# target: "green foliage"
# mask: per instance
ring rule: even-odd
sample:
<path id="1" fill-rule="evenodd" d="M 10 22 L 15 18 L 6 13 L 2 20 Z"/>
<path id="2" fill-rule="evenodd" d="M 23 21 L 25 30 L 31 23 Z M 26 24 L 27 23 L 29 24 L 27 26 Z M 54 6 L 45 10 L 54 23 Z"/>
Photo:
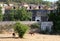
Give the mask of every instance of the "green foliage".
<path id="1" fill-rule="evenodd" d="M 31 20 L 32 14 L 31 12 L 26 12 L 28 11 L 24 8 L 19 8 L 21 9 L 17 9 L 15 14 L 15 18 L 16 20 L 25 21 Z"/>
<path id="2" fill-rule="evenodd" d="M 36 23 L 35 23 L 31 25 L 31 28 L 40 28 L 40 24 Z"/>
<path id="3" fill-rule="evenodd" d="M 15 24 L 14 30 L 18 33 L 18 34 L 20 38 L 23 38 L 24 34 L 25 34 L 29 27 L 18 22 Z"/>
<path id="4" fill-rule="evenodd" d="M 15 20 L 14 17 L 14 10 L 10 9 L 12 10 L 8 10 L 7 13 L 5 13 L 3 17 L 4 17 L 3 20 L 6 21 L 14 21 Z"/>
<path id="5" fill-rule="evenodd" d="M 9 15 L 9 19 L 10 21 L 14 21 L 15 20 L 14 15 L 14 10 L 11 10 Z"/>
<path id="6" fill-rule="evenodd" d="M 52 3 L 48 1 L 43 1 L 42 4 L 47 5 L 49 8 L 52 4 Z"/>
<path id="7" fill-rule="evenodd" d="M 60 2 L 58 0 L 57 7 L 58 7 L 55 13 L 51 12 L 49 16 L 49 20 L 52 21 L 53 21 L 54 26 L 53 24 L 53 29 L 56 33 L 57 32 L 60 30 Z"/>
<path id="8" fill-rule="evenodd" d="M 41 4 L 42 2 L 42 0 L 29 0 L 29 3 L 37 4 Z"/>
<path id="9" fill-rule="evenodd" d="M 3 20 L 6 21 L 17 21 L 15 20 L 24 21 L 30 21 L 32 16 L 32 13 L 27 11 L 25 8 L 21 8 L 17 9 L 16 10 L 14 9 L 8 10 L 7 13 L 5 13 L 3 17 L 4 17 Z"/>
<path id="10" fill-rule="evenodd" d="M 3 15 L 2 12 L 1 8 L 2 10 L 2 7 L 0 7 L 0 21 L 4 20 L 3 19 Z"/>
<path id="11" fill-rule="evenodd" d="M 43 1 L 41 0 L 13 0 L 14 2 L 23 3 L 24 2 L 29 3 L 38 4 L 39 2 L 39 4 Z"/>
<path id="12" fill-rule="evenodd" d="M 52 2 L 41 0 L 5 0 L 4 2 L 8 4 L 12 2 L 15 4 L 16 3 L 23 3 L 34 4 L 45 4 L 50 5 L 51 3 Z"/>
<path id="13" fill-rule="evenodd" d="M 3 21 L 9 20 L 8 19 L 8 14 L 4 14 L 3 17 Z"/>
<path id="14" fill-rule="evenodd" d="M 26 2 L 26 3 L 33 3 L 33 4 L 38 4 L 39 3 L 40 4 L 43 0 L 5 0 L 4 2 L 8 4 L 8 3 L 11 3 L 11 2 L 16 2 L 16 3 L 23 3 L 23 2 Z M 3 1 L 2 2 L 3 2 Z"/>
<path id="15" fill-rule="evenodd" d="M 2 7 L 0 7 L 0 13 L 2 13 L 2 9 L 1 11 Z"/>
<path id="16" fill-rule="evenodd" d="M 0 21 L 4 20 L 3 19 L 3 15 L 1 13 L 0 15 Z"/>

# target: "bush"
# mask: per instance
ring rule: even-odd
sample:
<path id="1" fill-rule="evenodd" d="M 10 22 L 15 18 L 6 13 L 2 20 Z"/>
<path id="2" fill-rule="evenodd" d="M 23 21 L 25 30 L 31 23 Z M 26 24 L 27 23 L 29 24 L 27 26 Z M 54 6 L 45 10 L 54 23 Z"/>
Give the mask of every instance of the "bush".
<path id="1" fill-rule="evenodd" d="M 24 38 L 23 37 L 25 33 L 28 29 L 29 27 L 18 22 L 15 24 L 14 30 L 18 33 L 18 34 L 20 38 Z"/>
<path id="2" fill-rule="evenodd" d="M 35 23 L 31 25 L 31 28 L 39 28 L 41 26 L 37 23 Z"/>

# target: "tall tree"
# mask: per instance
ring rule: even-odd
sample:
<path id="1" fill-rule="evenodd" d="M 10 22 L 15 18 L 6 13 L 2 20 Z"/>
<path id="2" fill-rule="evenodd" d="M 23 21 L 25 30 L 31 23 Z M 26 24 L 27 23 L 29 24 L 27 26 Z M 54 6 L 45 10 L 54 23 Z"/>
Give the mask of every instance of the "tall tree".
<path id="1" fill-rule="evenodd" d="M 51 22 L 52 20 L 54 25 L 53 26 L 53 30 L 59 32 L 60 32 L 60 0 L 57 2 L 57 9 L 55 13 L 51 12 L 51 14 L 49 15 L 49 19 Z"/>

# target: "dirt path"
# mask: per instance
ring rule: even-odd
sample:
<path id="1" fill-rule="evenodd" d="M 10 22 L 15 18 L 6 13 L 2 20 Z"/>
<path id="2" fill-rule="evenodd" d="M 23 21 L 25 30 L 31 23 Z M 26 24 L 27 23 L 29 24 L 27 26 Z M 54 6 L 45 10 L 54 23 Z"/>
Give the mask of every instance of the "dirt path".
<path id="1" fill-rule="evenodd" d="M 31 36 L 30 34 L 25 34 L 24 38 L 22 39 L 18 38 L 14 39 L 16 38 L 10 38 L 13 36 L 10 34 L 0 34 L 0 41 L 60 41 L 60 36 L 58 35 L 48 35 L 36 34 Z M 18 37 L 17 35 L 16 37 Z"/>

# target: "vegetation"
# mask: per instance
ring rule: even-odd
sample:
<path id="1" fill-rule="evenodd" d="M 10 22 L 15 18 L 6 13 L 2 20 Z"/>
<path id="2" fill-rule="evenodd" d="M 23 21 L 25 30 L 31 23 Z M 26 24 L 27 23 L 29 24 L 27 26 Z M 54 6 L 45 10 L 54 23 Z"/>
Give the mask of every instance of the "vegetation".
<path id="1" fill-rule="evenodd" d="M 0 14 L 0 21 L 3 21 L 1 20 L 6 21 L 14 21 L 18 20 L 23 21 L 29 21 L 33 18 L 30 17 L 32 17 L 32 13 L 30 12 L 26 12 L 28 11 L 24 8 L 20 8 L 18 9 L 14 10 L 16 9 L 8 10 L 7 13 L 3 14 L 5 15 Z M 51 4 L 49 2 L 41 0 L 27 0 L 29 1 L 25 0 L 5 0 L 2 2 L 4 2 L 8 4 L 12 2 L 22 3 L 26 2 L 27 3 L 39 4 L 37 5 L 41 4 L 40 3 L 48 5 L 49 4 Z M 1 9 L 0 12 L 1 14 Z M 43 2 L 42 3 L 42 1 L 43 1 Z M 14 4 L 15 4 L 16 3 L 14 3 Z M 10 13 L 10 11 L 11 11 L 11 12 Z"/>
<path id="2" fill-rule="evenodd" d="M 41 3 L 49 7 L 51 6 L 52 2 L 46 1 L 44 1 Z"/>
<path id="3" fill-rule="evenodd" d="M 24 3 L 22 2 L 30 3 L 39 4 L 43 1 L 41 0 L 5 0 L 7 1 L 3 1 L 8 4 L 9 3 L 14 2 L 18 3 L 16 2 L 20 3 Z"/>
<path id="4" fill-rule="evenodd" d="M 3 20 L 6 21 L 18 21 L 16 20 L 23 21 L 30 21 L 32 16 L 32 13 L 27 11 L 25 8 L 18 8 L 20 9 L 15 9 L 17 10 L 13 9 L 9 10 L 7 14 L 6 12 L 3 17 L 4 17 Z"/>
<path id="5" fill-rule="evenodd" d="M 25 34 L 29 27 L 18 22 L 15 24 L 14 30 L 18 33 L 18 34 L 20 38 L 23 38 L 24 34 Z"/>
<path id="6" fill-rule="evenodd" d="M 3 0 L 1 1 L 8 4 L 13 2 L 14 4 L 17 3 L 23 3 L 34 4 L 43 4 L 50 5 L 51 3 L 52 2 L 41 0 Z"/>
<path id="7" fill-rule="evenodd" d="M 13 21 L 15 20 L 14 15 L 15 10 L 13 9 L 12 8 L 9 12 L 9 15 L 8 13 L 5 15 L 9 18 L 6 20 Z"/>
<path id="8" fill-rule="evenodd" d="M 35 23 L 31 25 L 31 28 L 34 28 L 32 29 L 36 28 L 40 28 L 40 24 L 36 23 Z"/>
<path id="9" fill-rule="evenodd" d="M 2 10 L 2 7 L 0 7 L 0 21 L 4 20 L 3 19 L 3 15 L 2 12 L 1 8 Z"/>
<path id="10" fill-rule="evenodd" d="M 59 32 L 60 32 L 60 1 L 57 2 L 57 7 L 58 7 L 55 13 L 51 12 L 51 14 L 49 16 L 49 20 L 54 22 L 52 23 L 54 24 L 52 29 L 54 30 L 52 31 Z"/>
<path id="11" fill-rule="evenodd" d="M 31 24 L 30 27 L 29 33 L 31 34 L 32 33 L 39 33 L 40 31 L 40 24 L 38 23 L 33 23 L 35 24 Z"/>
<path id="12" fill-rule="evenodd" d="M 15 15 L 15 17 L 14 17 L 16 20 L 25 21 L 31 20 L 32 14 L 31 12 L 26 12 L 28 11 L 24 8 L 19 8 L 21 9 L 17 9 Z"/>

